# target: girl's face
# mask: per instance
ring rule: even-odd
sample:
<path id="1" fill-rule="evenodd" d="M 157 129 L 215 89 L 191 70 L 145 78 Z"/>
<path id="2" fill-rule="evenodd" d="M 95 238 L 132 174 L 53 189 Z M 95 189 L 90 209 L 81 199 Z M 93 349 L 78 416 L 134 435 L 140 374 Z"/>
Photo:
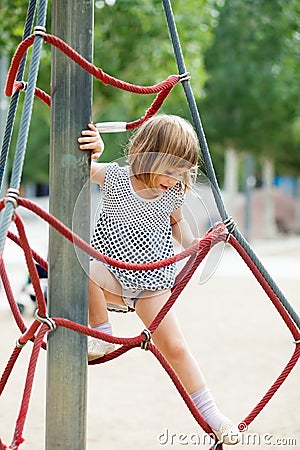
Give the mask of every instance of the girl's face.
<path id="1" fill-rule="evenodd" d="M 157 174 L 154 181 L 155 185 L 154 188 L 159 190 L 166 191 L 174 186 L 178 181 L 182 181 L 185 175 L 189 172 L 189 168 L 182 168 L 172 167 L 162 172 L 164 173 Z"/>

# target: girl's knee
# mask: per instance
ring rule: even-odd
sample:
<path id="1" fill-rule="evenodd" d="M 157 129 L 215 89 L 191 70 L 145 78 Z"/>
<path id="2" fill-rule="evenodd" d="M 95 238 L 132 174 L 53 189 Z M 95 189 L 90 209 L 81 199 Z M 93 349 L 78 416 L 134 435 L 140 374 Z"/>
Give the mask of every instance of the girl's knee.
<path id="1" fill-rule="evenodd" d="M 183 339 L 177 338 L 176 337 L 172 339 L 171 335 L 170 338 L 161 342 L 157 342 L 157 345 L 167 359 L 176 362 L 180 362 L 180 361 L 185 359 L 188 352 L 188 349 Z"/>
<path id="2" fill-rule="evenodd" d="M 121 296 L 121 289 L 120 284 L 111 272 L 107 268 L 104 264 L 98 261 L 91 261 L 90 266 L 90 285 L 94 284 L 100 288 L 105 290 L 109 292 L 113 295 Z"/>

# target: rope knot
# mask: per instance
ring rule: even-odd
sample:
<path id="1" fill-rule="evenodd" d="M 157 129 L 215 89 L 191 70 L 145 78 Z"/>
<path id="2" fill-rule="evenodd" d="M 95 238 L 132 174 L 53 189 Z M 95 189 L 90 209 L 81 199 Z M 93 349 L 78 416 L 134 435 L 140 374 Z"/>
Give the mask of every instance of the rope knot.
<path id="1" fill-rule="evenodd" d="M 7 193 L 5 198 L 4 200 L 6 205 L 9 202 L 13 204 L 15 210 L 18 206 L 18 202 L 19 196 L 20 194 L 18 189 L 10 188 L 7 191 Z"/>
<path id="2" fill-rule="evenodd" d="M 43 324 L 46 324 L 49 328 L 50 331 L 54 331 L 56 328 L 56 324 L 54 320 L 47 315 L 44 317 L 39 315 L 38 310 L 36 310 L 34 314 L 34 315 L 36 319 L 37 320 Z"/>
<path id="3" fill-rule="evenodd" d="M 142 331 L 142 334 L 144 334 L 146 338 L 145 339 L 141 344 L 141 348 L 145 350 L 148 350 L 148 346 L 150 341 L 151 341 L 151 333 L 147 328 Z"/>

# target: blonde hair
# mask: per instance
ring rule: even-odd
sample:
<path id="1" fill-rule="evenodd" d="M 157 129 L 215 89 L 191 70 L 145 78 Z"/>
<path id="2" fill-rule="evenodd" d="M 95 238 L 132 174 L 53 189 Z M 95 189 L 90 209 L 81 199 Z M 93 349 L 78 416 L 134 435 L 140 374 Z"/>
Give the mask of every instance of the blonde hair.
<path id="1" fill-rule="evenodd" d="M 153 188 L 156 176 L 164 172 L 169 168 L 184 168 L 189 169 L 184 173 L 182 182 L 184 189 L 189 188 L 196 177 L 197 171 L 198 156 L 199 148 L 197 136 L 191 124 L 183 118 L 173 115 L 160 114 L 146 121 L 131 138 L 128 145 L 127 158 L 131 168 L 132 174 L 149 188 Z M 195 171 L 191 176 L 191 169 Z"/>

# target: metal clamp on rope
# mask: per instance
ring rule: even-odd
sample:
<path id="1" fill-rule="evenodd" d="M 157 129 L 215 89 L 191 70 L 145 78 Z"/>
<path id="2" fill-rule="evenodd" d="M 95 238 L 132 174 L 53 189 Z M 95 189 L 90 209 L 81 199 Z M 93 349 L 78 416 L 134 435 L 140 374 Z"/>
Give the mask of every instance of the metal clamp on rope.
<path id="1" fill-rule="evenodd" d="M 34 314 L 35 318 L 40 322 L 47 325 L 48 326 L 50 331 L 54 331 L 56 328 L 56 324 L 54 320 L 52 319 L 47 315 L 44 317 L 40 316 L 38 312 L 38 310 L 36 310 Z"/>
<path id="2" fill-rule="evenodd" d="M 16 347 L 21 348 L 23 348 L 26 344 L 28 342 L 21 343 L 19 339 L 16 341 Z"/>
<path id="3" fill-rule="evenodd" d="M 148 329 L 144 329 L 142 332 L 144 335 L 145 333 L 146 338 L 141 344 L 141 348 L 145 350 L 148 350 L 148 346 L 150 341 L 151 341 L 151 333 Z"/>
<path id="4" fill-rule="evenodd" d="M 19 82 L 23 85 L 22 86 L 21 90 L 25 92 L 26 91 L 28 86 L 28 82 L 22 80 Z"/>
<path id="5" fill-rule="evenodd" d="M 44 37 L 46 34 L 46 28 L 43 26 L 35 26 L 34 28 L 34 32 L 32 33 L 36 36 L 39 36 Z"/>
<path id="6" fill-rule="evenodd" d="M 128 131 L 126 129 L 127 122 L 101 122 L 95 124 L 96 127 L 100 134 L 101 133 L 112 133 Z"/>
<path id="7" fill-rule="evenodd" d="M 229 217 L 223 221 L 223 222 L 227 229 L 230 234 L 232 234 L 235 230 L 237 228 L 237 224 L 236 223 L 231 216 Z"/>
<path id="8" fill-rule="evenodd" d="M 4 198 L 5 204 L 9 202 L 13 204 L 15 210 L 18 206 L 18 199 L 20 194 L 18 189 L 10 188 L 7 191 L 7 193 L 5 199 Z"/>
<path id="9" fill-rule="evenodd" d="M 182 74 L 179 74 L 179 78 L 181 82 L 188 81 L 191 79 L 191 76 L 189 72 L 186 72 Z"/>

